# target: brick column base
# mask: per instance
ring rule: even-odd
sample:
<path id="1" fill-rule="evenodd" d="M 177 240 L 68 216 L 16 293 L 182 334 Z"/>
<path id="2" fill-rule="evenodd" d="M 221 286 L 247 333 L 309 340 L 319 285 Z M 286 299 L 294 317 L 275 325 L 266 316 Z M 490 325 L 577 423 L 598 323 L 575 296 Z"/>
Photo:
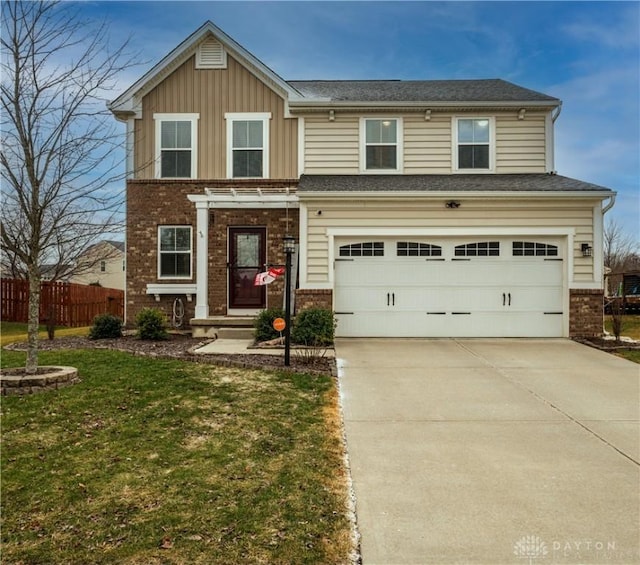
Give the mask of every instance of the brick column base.
<path id="1" fill-rule="evenodd" d="M 569 336 L 573 338 L 578 337 L 599 337 L 603 335 L 603 300 L 604 294 L 603 290 L 581 289 L 570 289 Z"/>
<path id="2" fill-rule="evenodd" d="M 330 310 L 333 308 L 332 299 L 332 289 L 296 289 L 296 295 L 295 308 L 297 312 L 311 308 L 325 308 Z"/>

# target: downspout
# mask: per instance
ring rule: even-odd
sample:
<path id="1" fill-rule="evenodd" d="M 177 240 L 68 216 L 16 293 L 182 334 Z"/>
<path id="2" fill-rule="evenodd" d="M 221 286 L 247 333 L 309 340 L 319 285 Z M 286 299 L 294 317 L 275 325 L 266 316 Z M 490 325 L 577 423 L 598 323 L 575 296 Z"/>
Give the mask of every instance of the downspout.
<path id="1" fill-rule="evenodd" d="M 609 202 L 608 203 L 602 210 L 603 217 L 605 213 L 612 208 L 615 203 L 616 199 L 616 192 L 612 192 L 612 194 L 609 198 Z"/>
<path id="2" fill-rule="evenodd" d="M 555 167 L 555 133 L 554 129 L 555 123 L 561 112 L 562 102 L 558 100 L 558 104 L 552 112 L 545 117 L 545 124 L 547 135 L 546 134 L 545 151 L 545 157 L 547 173 L 553 175 L 557 174 Z"/>
<path id="3" fill-rule="evenodd" d="M 601 213 L 603 218 L 602 221 L 603 231 L 604 229 L 604 215 L 614 206 L 616 199 L 617 192 L 612 192 L 611 196 L 609 196 L 609 201 L 606 206 L 603 207 Z M 605 281 L 606 275 L 606 270 L 603 265 L 602 279 L 603 291 L 606 297 L 608 294 L 609 282 Z M 607 332 L 604 326 L 604 316 L 603 318 L 603 332 Z M 604 255 L 603 258 L 604 261 Z"/>

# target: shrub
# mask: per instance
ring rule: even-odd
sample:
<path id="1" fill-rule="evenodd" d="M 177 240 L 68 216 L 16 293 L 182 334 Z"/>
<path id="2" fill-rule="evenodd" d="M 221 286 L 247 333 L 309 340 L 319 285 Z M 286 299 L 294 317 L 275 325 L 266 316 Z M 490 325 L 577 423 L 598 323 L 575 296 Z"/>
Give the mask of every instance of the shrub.
<path id="1" fill-rule="evenodd" d="M 255 331 L 254 334 L 256 343 L 269 340 L 279 337 L 280 333 L 273 328 L 273 320 L 277 318 L 284 318 L 285 314 L 284 310 L 277 308 L 270 308 L 261 311 L 256 318 L 254 324 Z"/>
<path id="2" fill-rule="evenodd" d="M 167 322 L 165 314 L 161 310 L 154 308 L 145 308 L 140 311 L 136 318 L 137 335 L 140 339 L 155 340 L 160 340 L 167 339 L 168 335 L 167 330 Z"/>
<path id="3" fill-rule="evenodd" d="M 309 346 L 327 346 L 333 344 L 336 321 L 332 311 L 324 308 L 311 308 L 301 312 L 296 316 L 291 335 L 293 342 Z"/>
<path id="4" fill-rule="evenodd" d="M 93 340 L 98 339 L 117 338 L 122 337 L 122 331 L 123 321 L 119 318 L 110 314 L 104 314 L 95 317 L 89 333 L 89 339 Z"/>

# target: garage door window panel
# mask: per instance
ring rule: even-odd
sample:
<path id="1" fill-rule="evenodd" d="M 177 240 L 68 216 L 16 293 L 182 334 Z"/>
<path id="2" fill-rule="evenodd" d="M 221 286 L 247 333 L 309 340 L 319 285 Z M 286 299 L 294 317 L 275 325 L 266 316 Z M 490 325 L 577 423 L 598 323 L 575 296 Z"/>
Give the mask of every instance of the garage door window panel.
<path id="1" fill-rule="evenodd" d="M 455 247 L 454 253 L 456 257 L 495 257 L 500 255 L 500 243 L 497 241 L 492 241 L 488 242 L 476 242 L 459 245 Z"/>
<path id="2" fill-rule="evenodd" d="M 522 241 L 514 241 L 512 247 L 512 252 L 513 256 L 531 256 L 554 257 L 558 256 L 558 247 L 554 245 L 536 242 Z"/>
<path id="3" fill-rule="evenodd" d="M 396 253 L 398 257 L 442 257 L 442 247 L 440 246 L 425 243 L 415 242 L 397 242 L 397 248 Z"/>
<path id="4" fill-rule="evenodd" d="M 339 257 L 365 257 L 384 256 L 384 242 L 361 242 L 352 244 L 344 245 L 339 248 Z"/>

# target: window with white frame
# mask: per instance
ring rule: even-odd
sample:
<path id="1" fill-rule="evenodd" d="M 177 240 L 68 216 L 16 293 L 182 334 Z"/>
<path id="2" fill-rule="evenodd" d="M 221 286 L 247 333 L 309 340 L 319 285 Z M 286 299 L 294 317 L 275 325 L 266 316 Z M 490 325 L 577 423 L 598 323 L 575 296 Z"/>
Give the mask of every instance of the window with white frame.
<path id="1" fill-rule="evenodd" d="M 160 226 L 158 229 L 158 241 L 159 255 L 158 264 L 159 278 L 191 278 L 192 248 L 192 230 L 191 226 Z"/>
<path id="2" fill-rule="evenodd" d="M 271 117 L 271 113 L 228 113 L 224 115 L 227 120 L 227 145 L 228 149 L 227 162 L 227 177 L 232 178 L 269 178 L 269 121 Z"/>
<path id="3" fill-rule="evenodd" d="M 362 170 L 370 172 L 398 171 L 400 169 L 401 151 L 402 124 L 400 119 L 375 118 L 363 118 L 362 123 Z"/>
<path id="4" fill-rule="evenodd" d="M 457 144 L 456 163 L 458 170 L 492 170 L 492 120 L 489 118 L 458 118 L 455 125 L 456 139 Z"/>
<path id="5" fill-rule="evenodd" d="M 195 178 L 197 174 L 197 128 L 198 114 L 153 114 L 156 125 L 156 178 Z"/>
<path id="6" fill-rule="evenodd" d="M 106 273 L 106 261 L 102 260 L 100 263 L 100 272 L 104 273 L 105 271 Z"/>

